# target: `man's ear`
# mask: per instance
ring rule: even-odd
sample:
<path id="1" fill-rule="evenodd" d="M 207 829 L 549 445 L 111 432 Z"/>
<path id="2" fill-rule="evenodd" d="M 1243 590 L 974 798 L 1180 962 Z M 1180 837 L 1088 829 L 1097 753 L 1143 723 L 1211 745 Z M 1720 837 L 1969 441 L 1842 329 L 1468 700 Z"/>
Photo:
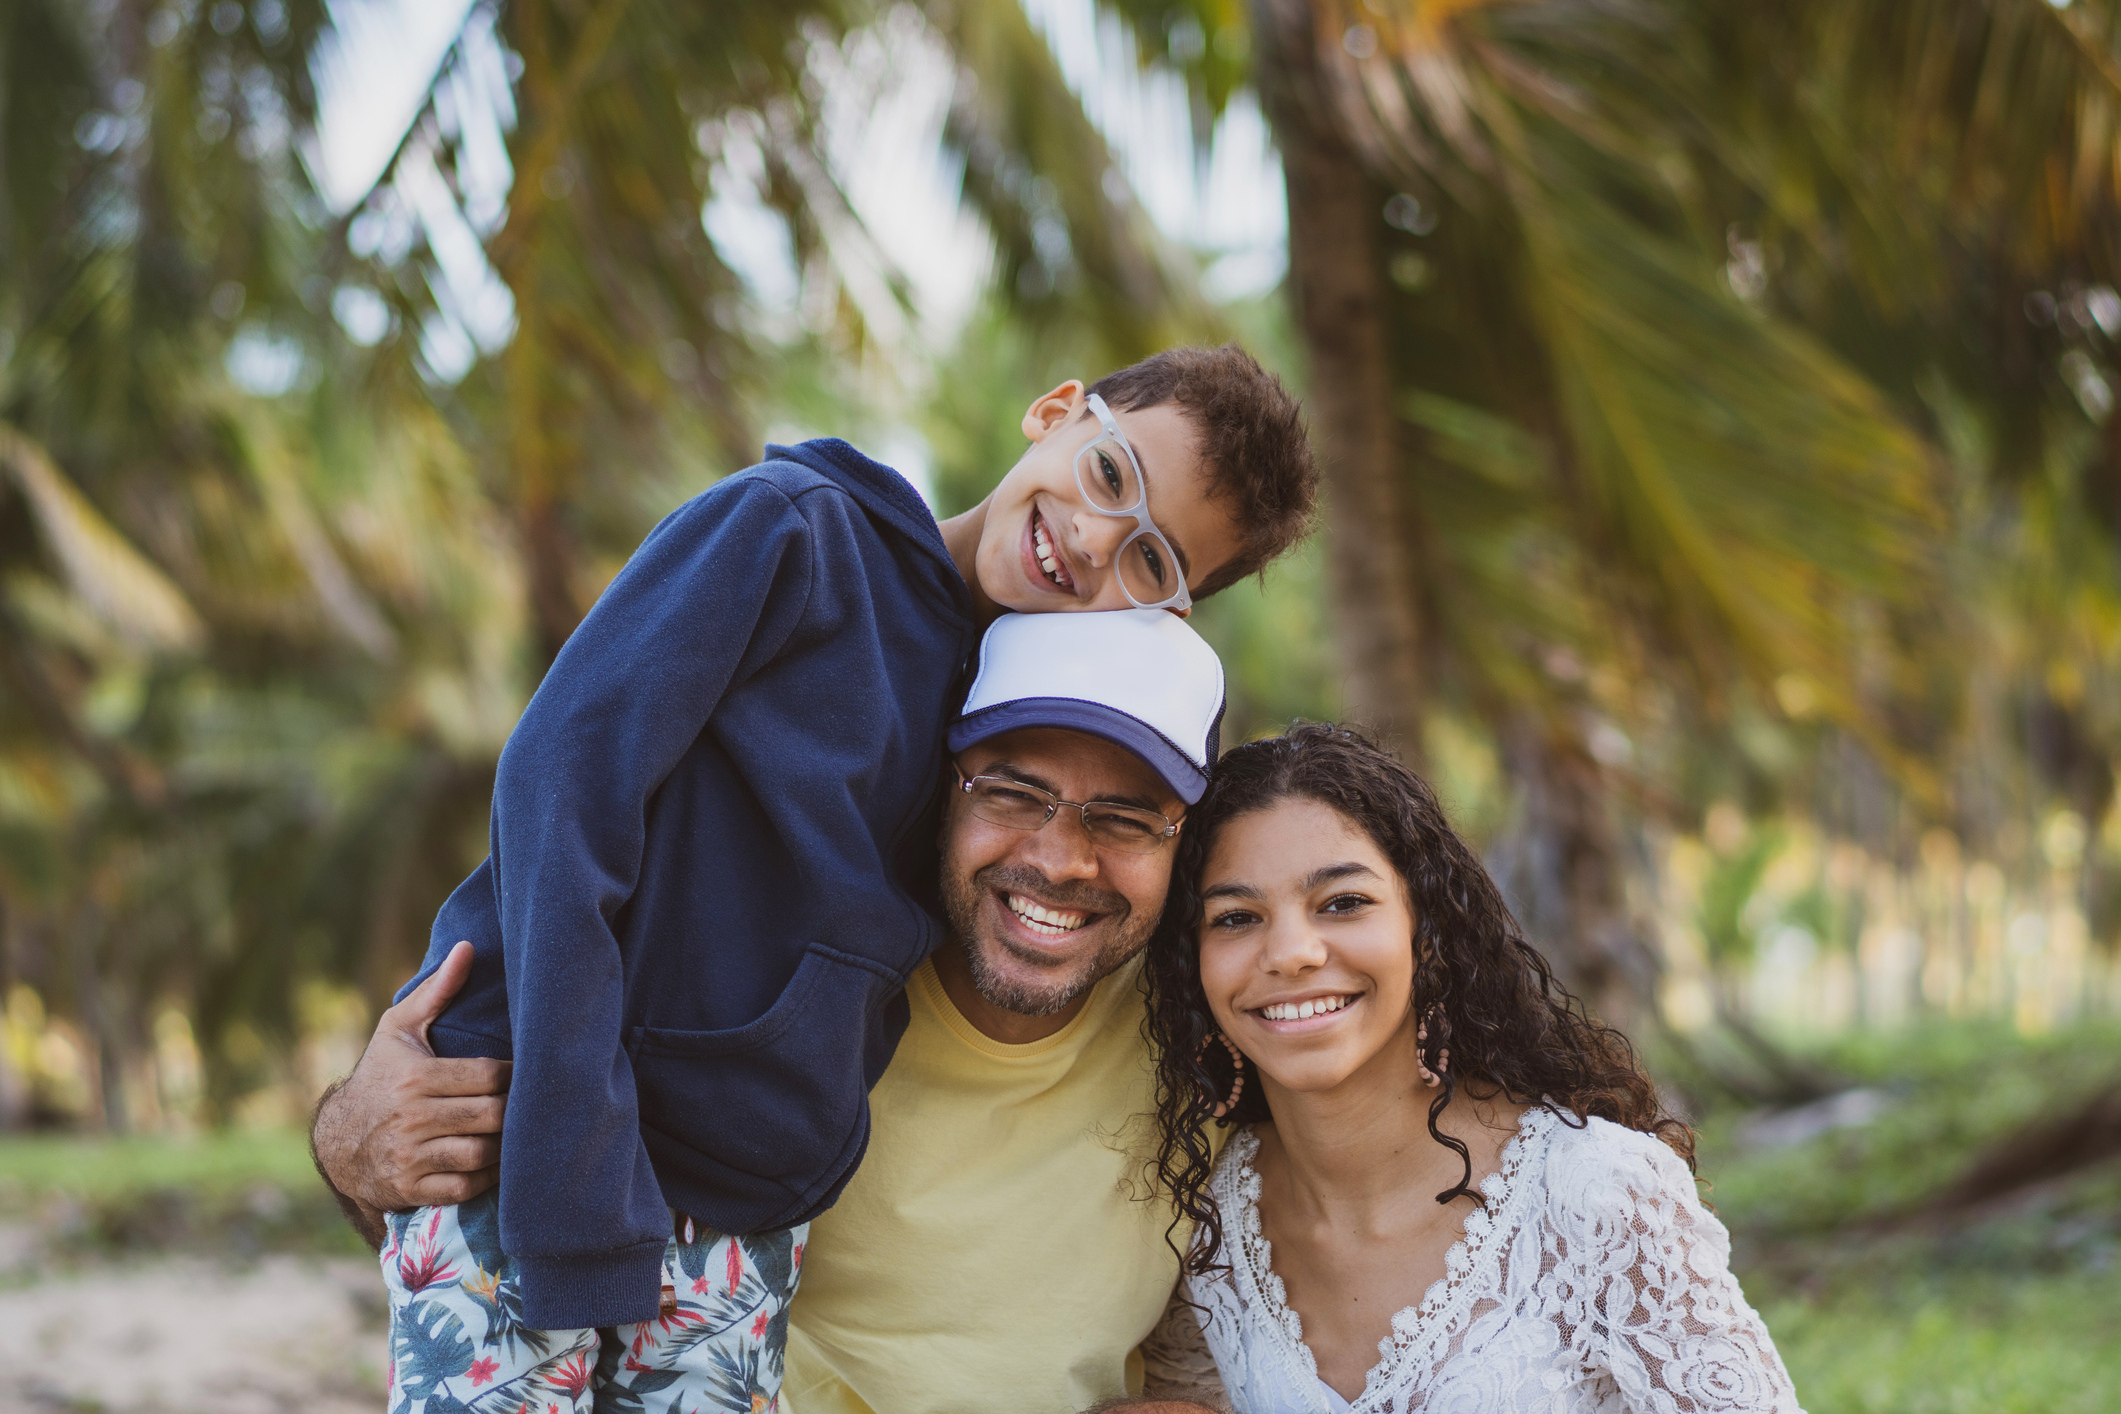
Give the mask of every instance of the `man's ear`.
<path id="1" fill-rule="evenodd" d="M 1075 415 L 1083 405 L 1087 387 L 1079 380 L 1071 379 L 1035 399 L 1027 410 L 1022 423 L 1023 434 L 1033 443 L 1040 442 Z"/>

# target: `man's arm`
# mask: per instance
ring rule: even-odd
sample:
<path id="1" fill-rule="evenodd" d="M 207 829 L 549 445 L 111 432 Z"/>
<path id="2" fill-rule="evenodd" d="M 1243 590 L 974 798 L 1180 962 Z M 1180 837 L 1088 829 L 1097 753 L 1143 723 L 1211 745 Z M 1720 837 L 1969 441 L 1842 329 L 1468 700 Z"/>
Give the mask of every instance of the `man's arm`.
<path id="1" fill-rule="evenodd" d="M 1199 1310 L 1187 1297 L 1185 1279 L 1181 1277 L 1157 1326 L 1139 1347 L 1144 1369 L 1144 1391 L 1139 1400 L 1116 1402 L 1111 1408 L 1153 1408 L 1161 1414 L 1207 1410 L 1214 1414 L 1229 1414 L 1231 1405 L 1200 1323 Z M 1105 1405 L 1090 1414 L 1100 1414 Z"/>
<path id="2" fill-rule="evenodd" d="M 420 987 L 382 1014 L 370 1043 L 352 1073 L 323 1092 L 312 1121 L 311 1146 L 315 1166 L 355 1228 L 373 1248 L 382 1246 L 387 1211 L 463 1202 L 495 1185 L 510 1064 L 496 1059 L 437 1059 L 428 1041 L 428 1030 L 469 975 L 474 949 L 462 941 Z"/>

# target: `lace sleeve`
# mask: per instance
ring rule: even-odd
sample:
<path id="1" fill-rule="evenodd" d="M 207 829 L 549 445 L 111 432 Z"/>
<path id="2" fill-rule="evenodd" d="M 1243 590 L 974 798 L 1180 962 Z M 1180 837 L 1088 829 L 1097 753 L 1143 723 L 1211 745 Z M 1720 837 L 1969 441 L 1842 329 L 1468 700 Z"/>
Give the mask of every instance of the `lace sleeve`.
<path id="1" fill-rule="evenodd" d="M 1580 1196 L 1580 1213 L 1591 1226 L 1583 1250 L 1593 1268 L 1584 1289 L 1594 1302 L 1590 1333 L 1630 1410 L 1677 1414 L 1802 1414 L 1792 1383 L 1762 1321 L 1746 1302 L 1729 1266 L 1729 1234 L 1699 1203 L 1692 1176 L 1668 1148 L 1649 1136 L 1629 1135 L 1625 1153 L 1590 1186 L 1604 1191 Z"/>
<path id="2" fill-rule="evenodd" d="M 1144 1396 L 1193 1401 L 1225 1414 L 1230 1414 L 1232 1407 L 1212 1357 L 1196 1311 L 1183 1300 L 1184 1284 L 1182 1280 L 1158 1325 L 1140 1347 L 1144 1362 Z"/>

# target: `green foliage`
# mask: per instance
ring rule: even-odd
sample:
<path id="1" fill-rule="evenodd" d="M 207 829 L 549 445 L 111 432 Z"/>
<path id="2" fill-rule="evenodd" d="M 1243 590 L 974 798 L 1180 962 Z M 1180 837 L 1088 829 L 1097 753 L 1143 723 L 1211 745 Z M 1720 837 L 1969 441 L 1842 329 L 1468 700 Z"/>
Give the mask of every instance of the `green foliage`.
<path id="1" fill-rule="evenodd" d="M 1722 966 L 1750 961 L 1756 941 L 1744 915 L 1767 868 L 1783 842 L 1780 833 L 1766 828 L 1751 831 L 1733 853 L 1717 855 L 1702 886 L 1698 923 L 1712 963 Z"/>
<path id="2" fill-rule="evenodd" d="M 888 399 L 858 369 L 901 356 L 877 331 L 907 324 L 904 284 L 880 264 L 831 171 L 822 124 L 831 73 L 850 32 L 922 21 L 868 4 L 483 3 L 472 6 L 380 179 L 347 211 L 330 210 L 299 153 L 317 137 L 313 68 L 328 61 L 334 11 L 306 0 L 264 11 L 120 1 L 92 11 L 33 0 L 0 13 L 0 833 L 0 916 L 11 980 L 35 989 L 91 1094 L 89 1117 L 118 1130 L 154 1079 L 149 1022 L 169 1006 L 189 1015 L 205 1065 L 204 1114 L 225 1119 L 247 1089 L 317 1081 L 290 1069 L 306 984 L 353 985 L 376 1007 L 416 965 L 435 906 L 477 861 L 498 748 L 553 652 L 657 516 L 757 453 L 757 431 L 778 413 L 858 436 Z M 936 5 L 932 24 L 963 72 L 947 140 L 965 158 L 967 204 L 987 218 L 1007 270 L 1036 270 L 997 292 L 1018 325 L 1094 367 L 1136 357 L 1203 318 L 1187 264 L 1164 251 L 1017 5 Z M 790 332 L 751 303 L 701 220 L 718 184 L 752 182 L 788 226 L 812 321 Z M 1015 458 L 978 454 L 989 484 Z"/>
<path id="3" fill-rule="evenodd" d="M 1019 322 L 1006 301 L 991 298 L 977 308 L 953 349 L 936 364 L 931 397 L 921 412 L 920 428 L 932 453 L 931 474 L 936 513 L 947 518 L 982 501 L 1029 447 L 1020 424 L 1033 399 L 1071 377 L 1090 382 L 1107 370 L 1100 360 L 1103 352 L 1086 332 L 1065 328 L 1046 330 Z"/>
<path id="4" fill-rule="evenodd" d="M 1815 1058 L 1831 1071 L 1882 1091 L 1884 1110 L 1876 1120 L 1861 1127 L 1834 1131 L 1805 1144 L 1750 1154 L 1736 1152 L 1736 1120 L 1720 1114 L 1704 1124 L 1702 1174 L 1713 1182 L 1712 1196 L 1736 1231 L 1777 1242 L 1825 1236 L 1851 1226 L 1897 1219 L 1937 1193 L 1964 1169 L 1973 1156 L 2038 1116 L 2065 1112 L 2099 1087 L 2121 1082 L 2121 1030 L 2110 1023 L 2061 1031 L 2039 1039 L 2021 1038 L 2001 1023 L 1938 1022 L 1903 1034 L 1856 1031 L 1821 1048 Z"/>
<path id="5" fill-rule="evenodd" d="M 1085 346 L 1106 369 L 1127 364 L 1214 327 L 1215 318 L 1198 293 L 1190 264 L 1157 234 L 1113 161 L 1106 142 L 1064 83 L 1057 62 L 1017 0 L 939 0 L 924 7 L 930 23 L 957 59 L 961 82 L 946 125 L 945 141 L 963 160 L 962 195 L 991 231 L 998 259 L 995 287 L 1014 315 L 1038 334 Z"/>
<path id="6" fill-rule="evenodd" d="M 2121 1376 L 2121 1171 L 2111 1162 L 2065 1174 L 1980 1209 L 1931 1218 L 1917 1215 L 1970 1164 L 2032 1122 L 2067 1113 L 2096 1089 L 2121 1083 L 2121 1033 L 2109 1022 L 2027 1039 L 1997 1025 L 1955 1022 L 1900 1033 L 1852 1033 L 1806 1059 L 1880 1089 L 1886 1106 L 1875 1120 L 1783 1148 L 1746 1149 L 1742 1114 L 1712 1114 L 1701 1129 L 1701 1172 L 1734 1240 L 1734 1265 L 1774 1335 L 1807 1409 L 1840 1414 L 1909 1411 L 2103 1409 Z"/>
<path id="7" fill-rule="evenodd" d="M 1408 447 L 1399 494 L 1409 509 L 1430 692 L 1485 712 L 1531 709 L 1558 719 L 1582 702 L 1581 675 L 1543 669 L 1554 653 L 1631 677 L 1638 690 L 1597 696 L 1596 708 L 1642 730 L 1676 710 L 1722 724 L 1736 690 L 1797 670 L 1815 684 L 1816 710 L 1861 725 L 1869 721 L 1856 682 L 1855 605 L 1921 605 L 1935 586 L 1933 463 L 1906 415 L 1833 342 L 1735 276 L 1729 229 L 1753 208 L 1737 171 L 1776 150 L 1783 134 L 1720 129 L 1729 100 L 1696 48 L 1715 23 L 1683 6 L 1474 4 L 1403 16 L 1330 5 L 1324 24 L 1368 25 L 1376 63 L 1321 59 L 1341 93 L 1339 115 L 1378 185 L 1380 286 L 1388 305 L 1393 378 Z"/>
<path id="8" fill-rule="evenodd" d="M 1248 79 L 1251 44 L 1246 6 L 1239 0 L 1108 0 L 1103 9 L 1124 19 L 1131 29 L 1140 54 L 1146 61 L 1175 70 L 1186 80 L 1192 102 L 1196 144 L 1204 151 L 1212 135 L 1212 124 Z"/>
<path id="9" fill-rule="evenodd" d="M 153 1136 L 98 1138 L 22 1135 L 0 1140 L 0 1219 L 28 1222 L 51 1260 L 180 1250 L 228 1258 L 250 1257 L 272 1250 L 354 1255 L 366 1251 L 315 1177 L 304 1136 L 295 1131 L 232 1129 L 189 1137 Z"/>
<path id="10" fill-rule="evenodd" d="M 2034 1277 L 2000 1283 L 1982 1278 L 1932 1286 L 1901 1296 L 1866 1292 L 1809 1303 L 1785 1299 L 1763 1310 L 1805 1408 L 1813 1414 L 2103 1414 L 2121 1381 L 2121 1285 L 2111 1276 Z"/>
<path id="11" fill-rule="evenodd" d="M 1331 611 L 1322 561 L 1331 549 L 1316 537 L 1251 580 L 1233 585 L 1198 606 L 1191 622 L 1217 650 L 1225 669 L 1229 697 L 1222 737 L 1226 746 L 1276 732 L 1298 719 L 1331 720 L 1338 716 L 1338 663 L 1332 651 Z"/>
<path id="12" fill-rule="evenodd" d="M 260 1185 L 289 1189 L 315 1182 L 305 1137 L 297 1131 L 278 1129 L 228 1129 L 187 1137 L 155 1136 L 97 1137 L 18 1135 L 0 1141 L 0 1187 L 16 1202 L 62 1195 L 84 1199 L 125 1200 L 160 1187 L 179 1188 L 210 1197 L 244 1192 Z"/>
<path id="13" fill-rule="evenodd" d="M 434 906 L 479 857 L 495 755 L 551 652 L 656 516 L 753 454 L 759 428 L 778 421 L 857 436 L 908 414 L 894 395 L 916 388 L 943 512 L 972 505 L 1021 454 L 1020 415 L 1034 394 L 1185 338 L 1242 337 L 1299 388 L 1305 358 L 1279 300 L 1214 311 L 1119 180 L 1111 153 L 1015 0 L 761 3 L 480 3 L 380 183 L 350 212 L 328 211 L 297 156 L 315 117 L 311 73 L 333 10 L 295 2 L 274 33 L 140 0 L 87 9 L 31 0 L 0 13 L 0 904 L 9 980 L 32 986 L 102 1089 L 88 1113 L 122 1128 L 167 1007 L 193 1019 L 208 1117 L 231 1116 L 245 1090 L 318 1081 L 292 1067 L 307 985 L 329 980 L 378 1005 L 416 962 Z M 1321 4 L 1317 32 L 1378 31 L 1375 64 L 1329 43 L 1332 120 L 1360 146 L 1380 215 L 1378 268 L 1402 458 L 1391 466 L 1414 570 L 1428 763 L 1458 822 L 1485 842 L 1561 819 L 1568 882 L 1620 875 L 1624 836 L 1552 781 L 1583 783 L 1651 825 L 1689 830 L 1712 800 L 1786 808 L 1884 856 L 1938 821 L 2030 877 L 2046 866 L 2021 825 L 2065 800 L 2094 841 L 2083 892 L 2101 940 L 2121 909 L 2111 761 L 2121 729 L 2121 439 L 2109 412 L 2116 381 L 2113 5 L 1653 4 Z M 1931 1193 L 2016 1119 L 2094 1084 L 2109 1039 L 2071 1056 L 1987 1035 L 1870 1056 L 1856 1037 L 1827 1061 L 1894 1096 L 1874 1126 L 1708 1166 L 1743 1242 L 1813 1257 Z M 996 282 L 956 346 L 935 360 L 888 335 L 911 312 L 831 177 L 821 79 L 850 33 L 912 23 L 947 50 L 955 81 L 945 140 L 996 249 Z M 1759 1280 L 1830 1399 L 1867 1409 L 1876 1369 L 1911 1389 L 2001 1331 L 2039 1351 L 2104 1330 L 2067 1309 L 2101 1279 L 2071 1266 L 1985 1308 L 1921 1249 L 1857 1244 L 1915 1294 L 1885 1293 L 1842 1265 L 1806 1305 L 1788 1265 L 1763 1256 Z M 72 1196 L 88 1243 L 337 1229 L 294 1154 L 206 1147 L 0 1150 L 26 1203 Z M 1230 671 L 1229 741 L 1342 709 L 1332 546 L 1320 540 L 1197 614 Z M 1246 7 L 1229 0 L 1110 0 L 1144 57 L 1184 75 L 1199 137 L 1253 75 Z M 699 217 L 750 155 L 806 281 L 800 331 L 754 307 Z M 1696 921 L 1724 975 L 1750 960 L 1766 830 L 1714 866 Z M 512 314 L 473 338 L 419 202 L 449 205 Z M 1923 1363 L 1851 1341 L 1849 1383 L 1829 1368 L 1836 1319 L 1864 1328 L 1911 1321 Z M 1782 916 L 1853 952 L 1852 904 L 1815 888 Z M 2053 1267 L 2033 1228 L 2000 1224 L 1976 1242 Z M 369 299 L 384 312 L 379 337 L 355 341 L 336 312 Z M 234 373 L 263 350 L 283 360 L 284 387 Z M 2070 1188 L 2056 1211 L 2088 1221 L 2103 1190 Z M 502 152 L 501 189 L 480 186 L 480 144 Z M 270 1220 L 252 1198 L 308 1193 Z"/>

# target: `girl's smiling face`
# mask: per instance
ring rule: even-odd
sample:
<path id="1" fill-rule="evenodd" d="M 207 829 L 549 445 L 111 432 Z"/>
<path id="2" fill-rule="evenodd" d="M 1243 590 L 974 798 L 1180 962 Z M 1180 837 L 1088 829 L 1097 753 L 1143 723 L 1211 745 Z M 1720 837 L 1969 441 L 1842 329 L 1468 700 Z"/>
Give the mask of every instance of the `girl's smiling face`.
<path id="1" fill-rule="evenodd" d="M 1413 911 L 1404 879 L 1368 835 L 1347 816 L 1316 800 L 1290 797 L 1221 825 L 1203 869 L 1199 977 L 1218 1025 L 1272 1085 L 1308 1094 L 1331 1090 L 1390 1053 L 1414 1074 Z"/>

